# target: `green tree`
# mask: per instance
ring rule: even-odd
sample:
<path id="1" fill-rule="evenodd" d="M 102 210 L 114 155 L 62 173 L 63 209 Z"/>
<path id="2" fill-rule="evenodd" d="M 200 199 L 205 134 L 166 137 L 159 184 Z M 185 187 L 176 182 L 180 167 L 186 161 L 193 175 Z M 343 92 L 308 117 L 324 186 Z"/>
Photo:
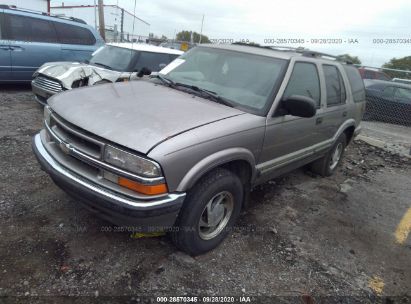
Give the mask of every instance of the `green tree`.
<path id="1" fill-rule="evenodd" d="M 353 56 L 349 54 L 344 54 L 337 56 L 340 60 L 344 61 L 348 61 L 354 64 L 361 64 L 361 60 L 357 57 L 359 56 Z"/>
<path id="2" fill-rule="evenodd" d="M 394 69 L 402 70 L 411 71 L 411 56 L 405 56 L 407 57 L 399 58 L 393 58 L 388 62 L 382 65 L 383 68 L 387 68 Z M 400 78 L 411 79 L 411 73 L 400 72 L 394 71 L 384 70 L 385 73 L 394 78 Z"/>
<path id="3" fill-rule="evenodd" d="M 184 30 L 176 34 L 176 40 L 180 41 L 184 41 L 191 42 L 191 34 L 193 37 L 193 42 L 195 43 L 199 43 L 200 41 L 200 36 L 202 37 L 201 39 L 201 43 L 209 43 L 211 42 L 208 37 L 204 35 L 200 35 L 200 34 L 196 32 Z"/>

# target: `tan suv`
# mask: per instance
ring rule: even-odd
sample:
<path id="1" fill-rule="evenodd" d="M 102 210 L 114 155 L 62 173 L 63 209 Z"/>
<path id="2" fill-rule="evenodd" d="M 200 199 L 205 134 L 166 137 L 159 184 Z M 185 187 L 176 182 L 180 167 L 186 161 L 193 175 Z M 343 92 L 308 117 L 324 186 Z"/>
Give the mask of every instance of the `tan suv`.
<path id="1" fill-rule="evenodd" d="M 323 54 L 307 51 L 284 51 L 262 47 L 238 45 L 202 45 L 191 50 L 172 62 L 151 80 L 125 83 L 110 84 L 74 90 L 55 95 L 49 99 L 44 118 L 45 127 L 33 140 L 34 151 L 42 166 L 60 187 L 111 222 L 139 231 L 168 230 L 177 247 L 193 255 L 203 253 L 216 247 L 230 232 L 247 200 L 250 188 L 308 163 L 317 174 L 328 176 L 336 170 L 346 146 L 360 129 L 359 125 L 365 105 L 364 84 L 355 66 L 324 58 Z"/>

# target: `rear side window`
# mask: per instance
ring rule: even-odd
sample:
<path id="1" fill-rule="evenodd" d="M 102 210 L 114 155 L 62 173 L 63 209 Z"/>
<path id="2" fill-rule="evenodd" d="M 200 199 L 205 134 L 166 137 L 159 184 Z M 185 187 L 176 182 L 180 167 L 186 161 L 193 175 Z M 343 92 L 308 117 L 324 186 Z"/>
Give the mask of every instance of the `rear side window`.
<path id="1" fill-rule="evenodd" d="M 296 63 L 295 65 L 288 84 L 286 89 L 284 93 L 284 97 L 288 97 L 292 95 L 299 95 L 309 97 L 313 99 L 316 103 L 317 108 L 321 107 L 320 106 L 320 85 L 318 73 L 317 68 L 314 64 L 310 63 Z"/>
<path id="2" fill-rule="evenodd" d="M 6 21 L 8 25 L 8 39 L 17 41 L 43 42 L 48 43 L 58 43 L 57 38 L 55 30 L 49 21 L 20 15 L 6 14 Z"/>
<path id="3" fill-rule="evenodd" d="M 364 84 L 359 72 L 355 67 L 346 65 L 348 66 L 344 66 L 351 88 L 353 96 L 354 102 L 361 102 L 365 101 L 365 93 Z"/>
<path id="4" fill-rule="evenodd" d="M 365 69 L 364 78 L 367 79 L 372 79 L 376 78 L 374 76 L 374 72 L 366 70 Z"/>
<path id="5" fill-rule="evenodd" d="M 386 74 L 381 73 L 377 73 L 377 77 L 379 80 L 390 81 L 390 78 L 385 75 Z"/>
<path id="6" fill-rule="evenodd" d="M 95 38 L 91 31 L 85 28 L 73 25 L 63 23 L 59 22 L 53 22 L 56 29 L 57 33 L 59 39 L 62 44 L 88 45 L 93 45 L 97 42 Z"/>
<path id="7" fill-rule="evenodd" d="M 170 58 L 169 54 L 162 53 L 146 52 L 140 52 L 140 54 L 134 70 L 141 70 L 144 66 L 152 71 L 159 71 L 160 69 L 160 64 L 167 64 L 170 62 Z"/>
<path id="8" fill-rule="evenodd" d="M 342 77 L 337 67 L 332 65 L 323 65 L 324 74 L 325 78 L 327 97 L 327 106 L 335 106 L 340 104 L 345 103 L 346 97 L 346 92 Z"/>

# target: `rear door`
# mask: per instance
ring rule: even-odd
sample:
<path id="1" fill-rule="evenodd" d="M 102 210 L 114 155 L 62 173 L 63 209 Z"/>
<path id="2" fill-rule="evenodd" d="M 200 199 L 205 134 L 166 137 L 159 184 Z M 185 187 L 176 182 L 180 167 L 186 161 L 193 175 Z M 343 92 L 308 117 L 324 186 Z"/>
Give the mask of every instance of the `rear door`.
<path id="1" fill-rule="evenodd" d="M 332 139 L 342 124 L 348 118 L 348 108 L 347 101 L 348 97 L 346 85 L 340 69 L 340 65 L 330 63 L 330 64 L 322 64 L 324 80 L 326 88 L 326 107 L 320 121 L 316 122 L 322 126 L 323 136 L 328 139 Z"/>
<path id="2" fill-rule="evenodd" d="M 0 81 L 9 81 L 11 78 L 11 59 L 9 42 L 5 39 L 4 35 L 5 31 L 5 27 L 3 21 L 3 9 L 0 9 Z"/>
<path id="3" fill-rule="evenodd" d="M 12 70 L 11 77 L 13 81 L 30 81 L 34 72 L 43 64 L 47 62 L 59 61 L 61 57 L 61 47 L 58 41 L 56 33 L 51 23 L 47 19 L 30 17 L 26 14 L 17 12 L 5 13 L 5 22 L 7 29 L 7 37 L 10 41 L 11 59 Z"/>
<path id="4" fill-rule="evenodd" d="M 90 59 L 92 54 L 98 47 L 96 39 L 91 30 L 86 27 L 80 25 L 76 25 L 61 21 L 57 22 L 52 22 L 55 28 L 60 42 L 61 42 L 62 54 L 62 61 L 74 61 L 83 62 Z"/>

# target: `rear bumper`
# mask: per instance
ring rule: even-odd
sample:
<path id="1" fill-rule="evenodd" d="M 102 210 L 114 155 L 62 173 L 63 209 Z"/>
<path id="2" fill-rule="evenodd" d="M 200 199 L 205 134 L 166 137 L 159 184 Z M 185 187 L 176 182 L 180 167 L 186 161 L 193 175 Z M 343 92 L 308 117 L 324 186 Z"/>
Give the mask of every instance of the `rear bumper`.
<path id="1" fill-rule="evenodd" d="M 174 224 L 185 198 L 185 193 L 171 193 L 166 196 L 150 200 L 137 200 L 111 191 L 93 183 L 72 172 L 58 163 L 48 152 L 43 145 L 39 133 L 33 139 L 32 144 L 33 150 L 43 170 L 47 172 L 58 186 L 80 202 L 99 216 L 119 226 L 126 226 L 133 231 L 162 231 L 171 228 Z"/>

